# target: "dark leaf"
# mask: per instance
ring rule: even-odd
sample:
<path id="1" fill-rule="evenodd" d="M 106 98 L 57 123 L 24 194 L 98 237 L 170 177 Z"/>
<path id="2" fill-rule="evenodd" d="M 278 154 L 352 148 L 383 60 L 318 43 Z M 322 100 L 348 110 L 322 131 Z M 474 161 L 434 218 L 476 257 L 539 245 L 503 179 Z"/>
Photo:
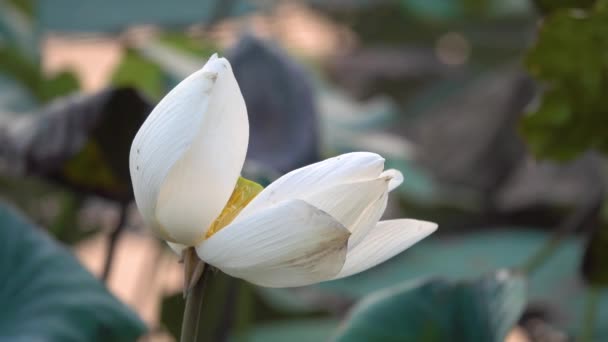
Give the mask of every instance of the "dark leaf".
<path id="1" fill-rule="evenodd" d="M 426 108 L 414 123 L 404 123 L 398 128 L 419 145 L 420 150 L 417 154 L 419 161 L 431 170 L 442 183 L 465 185 L 485 194 L 490 194 L 498 188 L 514 170 L 525 153 L 525 146 L 517 134 L 517 123 L 524 108 L 532 98 L 533 90 L 529 78 L 516 68 L 509 67 L 479 75 L 475 79 L 460 77 L 460 84 L 457 90 L 438 104 Z"/>
<path id="2" fill-rule="evenodd" d="M 494 194 L 496 207 L 504 212 L 511 213 L 519 211 L 534 210 L 534 208 L 572 208 L 589 198 L 589 194 L 594 192 L 603 181 L 602 160 L 598 154 L 586 154 L 574 160 L 567 162 L 558 162 L 550 160 L 537 161 L 529 157 L 522 160 L 516 170 L 510 175 L 501 189 Z"/>
<path id="3" fill-rule="evenodd" d="M 525 305 L 525 280 L 520 276 L 512 274 L 507 271 L 500 271 L 471 282 L 449 282 L 441 280 L 431 280 L 423 282 L 409 283 L 399 287 L 387 289 L 370 295 L 355 307 L 336 341 L 486 341 L 502 342 L 510 330 L 520 317 Z"/>
<path id="4" fill-rule="evenodd" d="M 0 273 L 3 280 L 0 284 L 0 299 L 3 309 L 0 313 L 0 339 L 10 341 L 132 341 L 143 334 L 146 328 L 136 315 L 109 293 L 103 285 L 82 267 L 70 253 L 61 247 L 41 230 L 33 226 L 14 212 L 0 205 L 0 261 Z"/>
<path id="5" fill-rule="evenodd" d="M 103 91 L 94 95 L 76 95 L 56 101 L 43 109 L 40 113 L 8 120 L 0 127 L 1 157 L 9 169 L 45 177 L 70 186 L 78 191 L 91 192 L 112 199 L 124 201 L 132 197 L 128 163 L 128 157 L 131 141 L 151 109 L 151 105 L 136 91 L 130 88 L 118 88 Z"/>
<path id="6" fill-rule="evenodd" d="M 276 47 L 251 36 L 244 36 L 234 49 L 227 54 L 246 102 L 250 124 L 250 140 L 248 152 L 248 159 L 281 172 L 286 172 L 318 160 L 318 148 L 317 113 L 314 103 L 313 91 L 309 80 L 304 70 Z"/>

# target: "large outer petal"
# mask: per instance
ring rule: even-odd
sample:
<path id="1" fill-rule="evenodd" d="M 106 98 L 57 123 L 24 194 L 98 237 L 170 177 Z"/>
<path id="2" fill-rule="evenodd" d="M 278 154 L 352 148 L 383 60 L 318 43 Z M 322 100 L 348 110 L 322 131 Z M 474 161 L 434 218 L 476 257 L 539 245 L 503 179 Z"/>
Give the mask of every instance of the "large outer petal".
<path id="1" fill-rule="evenodd" d="M 214 56 L 204 67 L 181 82 L 159 103 L 141 127 L 132 144 L 130 158 L 130 167 L 136 202 L 147 224 L 164 239 L 188 245 L 192 245 L 200 240 L 211 223 L 220 213 L 232 192 L 241 170 L 246 154 L 249 131 L 245 103 L 228 61 Z"/>
<path id="2" fill-rule="evenodd" d="M 379 222 L 377 226 L 356 246 L 348 251 L 347 258 L 343 268 L 334 279 L 337 279 L 355 274 L 364 271 L 385 261 L 400 253 L 427 236 L 436 230 L 437 224 L 430 222 L 408 219 L 391 220 Z"/>
<path id="3" fill-rule="evenodd" d="M 329 215 L 301 200 L 289 200 L 251 215 L 241 221 L 232 223 L 210 237 L 197 247 L 197 253 L 201 259 L 230 275 L 241 278 L 258 285 L 272 287 L 289 287 L 306 285 L 329 279 L 337 274 L 343 266 L 346 254 L 349 231 Z"/>
<path id="4" fill-rule="evenodd" d="M 238 217 L 244 217 L 264 208 L 288 199 L 301 198 L 305 195 L 312 194 L 338 184 L 374 179 L 378 177 L 384 168 L 384 159 L 377 154 L 368 152 L 353 152 L 334 157 L 287 173 L 275 181 L 262 191 L 241 213 Z"/>

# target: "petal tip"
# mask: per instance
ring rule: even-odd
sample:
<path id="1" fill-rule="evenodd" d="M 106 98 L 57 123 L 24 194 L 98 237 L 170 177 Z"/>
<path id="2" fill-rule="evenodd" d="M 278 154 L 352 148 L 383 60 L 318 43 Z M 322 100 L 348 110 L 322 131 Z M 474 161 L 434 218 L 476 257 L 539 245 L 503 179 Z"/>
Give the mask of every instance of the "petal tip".
<path id="1" fill-rule="evenodd" d="M 435 232 L 438 228 L 438 224 L 433 222 L 420 220 L 416 220 L 418 224 L 416 228 L 421 234 L 425 237 Z"/>
<path id="2" fill-rule="evenodd" d="M 393 190 L 403 183 L 404 179 L 404 177 L 402 173 L 398 170 L 394 169 L 388 169 L 381 173 L 380 177 L 383 177 L 387 179 L 389 183 L 388 186 L 388 190 L 391 191 Z"/>

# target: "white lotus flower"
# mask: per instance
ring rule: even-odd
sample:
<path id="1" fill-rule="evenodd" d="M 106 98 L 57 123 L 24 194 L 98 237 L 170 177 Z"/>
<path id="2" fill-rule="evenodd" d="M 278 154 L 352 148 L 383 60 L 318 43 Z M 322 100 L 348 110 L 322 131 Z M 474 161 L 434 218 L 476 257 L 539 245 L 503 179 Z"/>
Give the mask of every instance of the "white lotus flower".
<path id="1" fill-rule="evenodd" d="M 152 112 L 134 139 L 130 157 L 131 175 L 137 204 L 147 224 L 177 252 L 187 246 L 195 246 L 199 258 L 229 274 L 259 285 L 273 287 L 301 286 L 351 275 L 368 269 L 398 254 L 434 231 L 437 224 L 410 219 L 379 221 L 386 207 L 388 193 L 402 182 L 403 178 L 398 170 L 384 170 L 384 159 L 377 154 L 365 152 L 349 153 L 298 169 L 283 176 L 264 189 L 239 177 L 246 153 L 248 137 L 248 124 L 245 104 L 228 61 L 214 55 L 204 67 L 183 81 L 164 98 Z"/>

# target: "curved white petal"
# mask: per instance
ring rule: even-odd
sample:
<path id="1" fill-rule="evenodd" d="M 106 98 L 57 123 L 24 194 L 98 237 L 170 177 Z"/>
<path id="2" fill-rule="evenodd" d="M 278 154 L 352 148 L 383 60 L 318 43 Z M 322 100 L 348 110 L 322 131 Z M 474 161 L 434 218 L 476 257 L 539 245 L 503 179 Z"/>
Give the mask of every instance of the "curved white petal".
<path id="1" fill-rule="evenodd" d="M 334 279 L 345 277 L 364 271 L 385 261 L 400 253 L 411 246 L 432 233 L 436 230 L 437 224 L 430 222 L 408 219 L 391 220 L 379 222 L 377 226 L 355 247 L 348 251 L 347 258 L 343 268 Z"/>
<path id="2" fill-rule="evenodd" d="M 379 179 L 384 179 L 388 180 L 388 189 L 385 189 L 382 195 L 373 202 L 363 211 L 355 224 L 349 227 L 352 234 L 349 240 L 349 250 L 358 245 L 377 224 L 386 209 L 388 198 L 388 193 L 403 182 L 403 176 L 401 172 L 393 169 L 389 169 L 380 174 Z"/>
<path id="3" fill-rule="evenodd" d="M 404 179 L 403 175 L 399 170 L 393 169 L 388 169 L 381 173 L 381 177 L 382 176 L 390 177 L 389 188 L 389 192 L 393 190 L 397 187 L 403 183 Z"/>
<path id="4" fill-rule="evenodd" d="M 349 250 L 353 248 L 361 242 L 367 235 L 371 231 L 375 228 L 387 207 L 388 197 L 388 192 L 386 188 L 382 195 L 372 202 L 361 214 L 355 223 L 350 228 L 351 234 L 348 245 Z"/>
<path id="5" fill-rule="evenodd" d="M 246 218 L 225 227 L 200 244 L 196 249 L 199 256 L 202 260 L 220 269 L 230 275 L 241 278 L 258 285 L 270 287 L 289 287 L 306 285 L 329 279 L 337 274 L 343 266 L 346 254 L 349 231 L 326 213 L 301 200 L 289 200 L 251 215 Z"/>
<path id="6" fill-rule="evenodd" d="M 230 66 L 226 59 L 213 56 L 202 69 L 196 72 L 177 85 L 155 108 L 141 127 L 132 144 L 130 155 L 130 169 L 136 202 L 147 223 L 155 232 L 168 241 L 191 245 L 199 241 L 211 223 L 219 214 L 232 193 L 244 162 L 248 140 L 248 123 L 245 103 Z"/>
<path id="7" fill-rule="evenodd" d="M 305 195 L 300 198 L 308 203 L 329 214 L 335 219 L 346 227 L 352 233 L 363 214 L 366 212 L 366 209 L 382 198 L 387 192 L 389 178 L 377 178 L 370 180 L 362 181 L 351 183 L 338 184 L 309 195 Z"/>
<path id="8" fill-rule="evenodd" d="M 287 199 L 300 198 L 304 195 L 314 193 L 337 184 L 353 182 L 378 178 L 384 167 L 384 159 L 377 154 L 368 152 L 353 152 L 334 157 L 287 173 L 275 181 L 266 188 L 241 212 L 240 216 L 246 216 L 262 208 L 267 207 Z"/>

